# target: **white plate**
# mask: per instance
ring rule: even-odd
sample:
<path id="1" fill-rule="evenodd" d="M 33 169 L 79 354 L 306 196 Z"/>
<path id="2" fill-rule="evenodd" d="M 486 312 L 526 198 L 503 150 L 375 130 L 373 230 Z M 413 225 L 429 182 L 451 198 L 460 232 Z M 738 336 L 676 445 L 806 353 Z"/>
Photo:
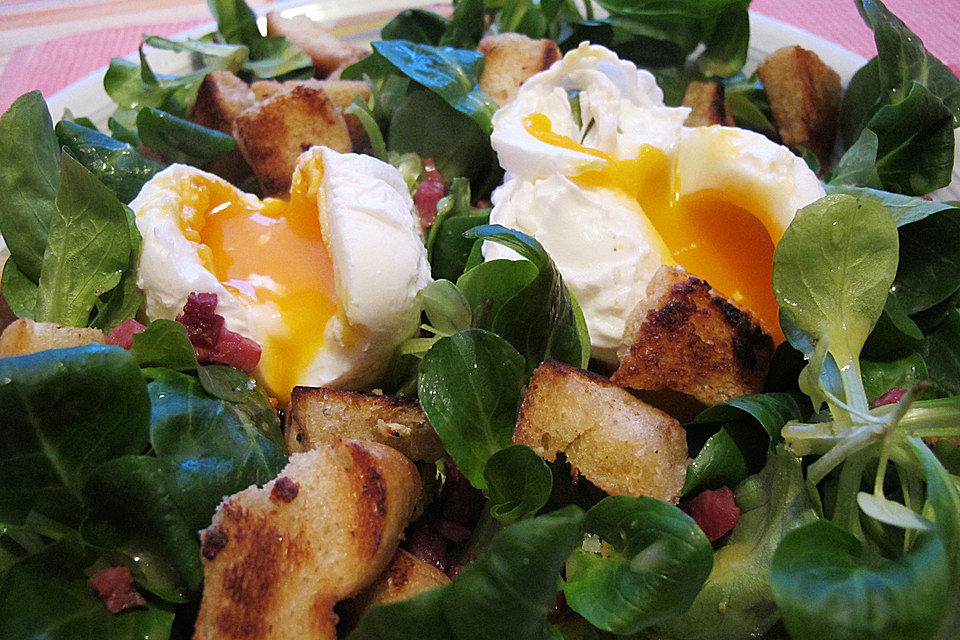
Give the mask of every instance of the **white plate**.
<path id="1" fill-rule="evenodd" d="M 320 22 L 344 39 L 360 42 L 368 42 L 378 38 L 380 27 L 401 8 L 436 5 L 436 0 L 366 0 L 362 2 L 346 2 L 342 0 L 286 0 L 259 9 L 280 10 L 287 16 L 302 14 Z M 750 13 L 751 38 L 746 69 L 751 72 L 761 60 L 781 46 L 795 44 L 816 52 L 826 63 L 837 71 L 844 85 L 867 60 L 838 45 L 776 20 L 754 13 Z M 102 88 L 105 67 L 60 91 L 47 101 L 55 119 L 68 109 L 76 115 L 87 115 L 99 126 L 104 126 L 115 106 Z M 189 55 L 151 50 L 150 61 L 160 73 L 182 74 L 191 70 Z M 960 200 L 960 128 L 955 131 L 957 141 L 952 184 L 932 194 L 939 200 Z M 212 23 L 185 32 L 182 37 L 199 36 L 212 30 Z M 133 53 L 128 59 L 137 60 Z"/>

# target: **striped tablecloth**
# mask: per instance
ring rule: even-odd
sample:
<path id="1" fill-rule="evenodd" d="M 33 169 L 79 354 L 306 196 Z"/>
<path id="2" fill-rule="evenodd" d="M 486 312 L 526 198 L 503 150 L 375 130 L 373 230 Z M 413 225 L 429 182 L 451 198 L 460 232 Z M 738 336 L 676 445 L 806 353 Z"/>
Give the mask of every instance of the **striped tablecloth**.
<path id="1" fill-rule="evenodd" d="M 4 111 L 19 94 L 38 88 L 48 97 L 106 64 L 110 57 L 128 54 L 136 49 L 144 33 L 169 36 L 211 19 L 203 0 L 0 0 L 0 111 Z M 808 31 L 866 57 L 875 55 L 872 34 L 860 18 L 853 0 L 752 0 L 752 10 Z M 960 74 L 960 0 L 887 0 L 886 5 L 920 36 L 928 49 Z M 251 6 L 268 5 L 268 0 L 247 0 Z"/>

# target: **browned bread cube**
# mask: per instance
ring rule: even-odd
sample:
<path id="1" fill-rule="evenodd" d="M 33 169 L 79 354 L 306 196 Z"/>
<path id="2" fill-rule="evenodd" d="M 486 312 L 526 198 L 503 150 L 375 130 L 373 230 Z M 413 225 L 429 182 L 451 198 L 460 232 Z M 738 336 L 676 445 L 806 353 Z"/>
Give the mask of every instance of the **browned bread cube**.
<path id="1" fill-rule="evenodd" d="M 842 91 L 839 75 L 832 69 L 824 64 L 817 54 L 797 46 L 788 46 L 777 50 L 762 62 L 757 69 L 759 77 L 764 86 L 777 127 L 783 143 L 795 151 L 803 147 L 813 152 L 824 166 L 828 163 L 834 146 Z"/>
<path id="2" fill-rule="evenodd" d="M 521 407 L 513 439 L 514 443 L 528 445 L 546 461 L 553 461 L 562 451 L 572 467 L 598 487 L 613 495 L 646 495 L 673 502 L 678 500 L 685 478 L 688 460 L 685 431 L 678 422 L 665 413 L 646 404 L 604 377 L 556 361 L 546 361 L 534 372 Z"/>
<path id="3" fill-rule="evenodd" d="M 363 58 L 368 52 L 362 47 L 356 44 L 339 40 L 316 22 L 303 15 L 282 18 L 280 11 L 272 11 L 267 14 L 267 30 L 269 35 L 284 35 L 306 52 L 312 61 L 316 77 L 324 78 L 338 75 L 341 69 Z"/>
<path id="4" fill-rule="evenodd" d="M 277 478 L 261 488 L 253 486 L 225 499 L 215 513 L 211 526 L 201 533 L 204 570 L 204 592 L 194 634 L 194 640 L 268 640 L 335 639 L 337 618 L 332 608 L 339 601 L 353 596 L 375 581 L 393 557 L 421 486 L 414 464 L 393 449 L 377 443 L 345 440 L 293 456 Z"/>
<path id="5" fill-rule="evenodd" d="M 241 113 L 235 120 L 234 133 L 244 156 L 256 175 L 266 196 L 282 196 L 289 192 L 293 173 L 298 157 L 312 146 L 323 145 L 340 152 L 350 152 L 352 148 L 349 132 L 340 111 L 323 90 L 298 84 L 275 94 Z"/>
<path id="6" fill-rule="evenodd" d="M 549 68 L 551 64 L 560 58 L 560 52 L 556 43 L 548 39 L 532 39 L 525 35 L 514 33 L 503 33 L 484 37 L 478 45 L 478 51 L 485 56 L 485 63 L 479 79 L 479 88 L 501 106 L 513 99 L 522 83 L 537 72 Z"/>
<path id="7" fill-rule="evenodd" d="M 228 134 L 232 134 L 233 122 L 242 111 L 253 105 L 256 100 L 255 94 L 248 85 L 230 71 L 211 71 L 206 75 L 199 88 L 196 101 L 190 115 L 190 122 Z"/>
<path id="8" fill-rule="evenodd" d="M 338 608 L 348 628 L 355 625 L 366 610 L 373 606 L 408 599 L 423 592 L 449 583 L 450 579 L 435 566 L 422 560 L 402 549 L 398 549 L 391 562 L 373 584 L 353 598 L 344 602 Z"/>
<path id="9" fill-rule="evenodd" d="M 100 329 L 91 328 L 62 327 L 54 323 L 44 322 L 36 322 L 28 318 L 20 318 L 9 324 L 0 335 L 0 357 L 22 355 L 50 349 L 74 347 L 94 343 L 104 344 L 104 334 Z"/>
<path id="10" fill-rule="evenodd" d="M 683 123 L 686 127 L 718 125 L 735 126 L 733 119 L 727 108 L 723 83 L 716 81 L 701 82 L 694 81 L 688 85 L 682 102 L 683 106 L 691 107 L 691 112 Z"/>
<path id="11" fill-rule="evenodd" d="M 322 388 L 298 386 L 293 389 L 285 429 L 285 436 L 290 452 L 305 451 L 340 438 L 354 438 L 374 441 L 393 447 L 412 460 L 437 461 L 444 453 L 443 446 L 417 401 L 412 399 Z"/>
<path id="12" fill-rule="evenodd" d="M 750 313 L 741 309 L 709 287 L 707 283 L 676 267 L 662 266 L 648 285 L 647 297 L 637 305 L 627 320 L 624 338 L 625 348 L 621 353 L 619 367 L 611 379 L 616 383 L 633 389 L 654 391 L 668 389 L 688 394 L 708 405 L 730 398 L 761 391 L 772 357 L 774 344 Z"/>

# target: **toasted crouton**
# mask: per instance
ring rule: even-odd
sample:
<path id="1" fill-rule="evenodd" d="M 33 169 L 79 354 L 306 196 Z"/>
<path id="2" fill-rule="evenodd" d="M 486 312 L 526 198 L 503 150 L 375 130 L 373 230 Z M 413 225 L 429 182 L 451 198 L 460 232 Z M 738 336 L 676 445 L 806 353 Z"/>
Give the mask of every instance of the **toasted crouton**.
<path id="1" fill-rule="evenodd" d="M 353 598 L 346 601 L 338 608 L 348 628 L 353 627 L 367 609 L 374 606 L 408 599 L 423 592 L 449 583 L 450 579 L 435 566 L 424 561 L 402 549 L 398 549 L 391 562 L 373 584 Z"/>
<path id="2" fill-rule="evenodd" d="M 264 640 L 335 639 L 337 618 L 332 608 L 339 601 L 352 596 L 371 584 L 391 561 L 420 489 L 419 478 L 413 464 L 393 449 L 377 443 L 345 440 L 293 456 L 278 477 L 261 488 L 253 486 L 225 499 L 215 513 L 211 526 L 201 533 L 205 588 L 194 634 L 194 640 Z"/>
<path id="3" fill-rule="evenodd" d="M 308 17 L 300 15 L 289 18 L 283 18 L 280 11 L 272 11 L 267 14 L 267 30 L 269 35 L 281 35 L 288 38 L 307 53 L 311 60 L 317 77 L 324 78 L 337 75 L 341 69 L 363 58 L 368 52 L 362 47 L 356 44 L 340 40 Z"/>
<path id="4" fill-rule="evenodd" d="M 360 393 L 313 387 L 298 386 L 293 389 L 284 432 L 290 452 L 305 451 L 340 438 L 354 438 L 374 441 L 393 447 L 412 460 L 436 461 L 444 454 L 443 446 L 416 400 L 396 397 Z"/>
<path id="5" fill-rule="evenodd" d="M 279 92 L 242 112 L 235 120 L 234 132 L 244 157 L 253 169 L 266 196 L 280 196 L 289 192 L 293 172 L 299 155 L 314 145 L 323 145 L 340 152 L 350 152 L 352 148 L 349 132 L 340 111 L 324 91 L 299 84 Z"/>
<path id="6" fill-rule="evenodd" d="M 0 357 L 22 355 L 50 349 L 74 347 L 94 343 L 104 344 L 104 334 L 100 329 L 91 328 L 62 327 L 54 323 L 46 322 L 36 322 L 28 318 L 20 318 L 9 324 L 0 335 Z"/>
<path id="7" fill-rule="evenodd" d="M 668 389 L 688 394 L 709 405 L 730 398 L 761 391 L 775 347 L 772 338 L 765 333 L 750 313 L 741 309 L 710 288 L 708 284 L 679 268 L 663 266 L 659 269 L 648 286 L 646 298 L 639 303 L 628 317 L 619 367 L 611 379 L 616 383 L 633 389 L 654 391 Z"/>
<path id="8" fill-rule="evenodd" d="M 716 81 L 702 82 L 694 81 L 688 85 L 683 98 L 682 105 L 692 108 L 684 123 L 686 127 L 718 125 L 734 126 L 734 119 L 727 108 L 723 83 Z"/>
<path id="9" fill-rule="evenodd" d="M 514 443 L 528 445 L 545 460 L 552 462 L 561 451 L 573 468 L 602 490 L 615 495 L 646 495 L 673 502 L 678 500 L 688 464 L 686 437 L 682 426 L 667 414 L 640 401 L 625 390 L 601 376 L 554 361 L 546 361 L 534 372 L 521 407 L 513 439 Z"/>
<path id="10" fill-rule="evenodd" d="M 485 63 L 479 79 L 479 88 L 501 106 L 513 100 L 522 83 L 537 72 L 547 69 L 560 58 L 560 52 L 556 43 L 548 39 L 533 39 L 519 33 L 502 33 L 483 37 L 478 46 L 478 51 L 485 56 Z"/>
<path id="11" fill-rule="evenodd" d="M 832 69 L 824 64 L 817 54 L 797 46 L 788 46 L 777 50 L 762 62 L 757 69 L 760 80 L 763 84 L 783 143 L 796 152 L 805 147 L 813 152 L 824 166 L 828 163 L 834 146 L 842 91 L 839 75 Z"/>
<path id="12" fill-rule="evenodd" d="M 241 112 L 254 104 L 256 98 L 248 85 L 231 72 L 221 70 L 208 73 L 199 87 L 196 101 L 190 115 L 190 121 L 202 126 L 232 135 L 234 122 Z M 208 163 L 202 168 L 231 182 L 238 183 L 250 174 L 250 169 L 238 147 L 234 147 L 232 150 Z"/>

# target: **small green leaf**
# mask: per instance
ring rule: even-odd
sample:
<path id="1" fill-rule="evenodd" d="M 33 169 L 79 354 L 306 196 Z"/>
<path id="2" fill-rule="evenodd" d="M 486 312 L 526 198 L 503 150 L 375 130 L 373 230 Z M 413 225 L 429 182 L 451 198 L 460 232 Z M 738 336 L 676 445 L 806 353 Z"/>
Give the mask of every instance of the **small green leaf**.
<path id="1" fill-rule="evenodd" d="M 525 517 L 531 516 L 544 506 L 550 496 L 553 484 L 552 473 L 547 463 L 531 449 L 525 445 L 513 445 L 499 451 L 488 459 L 484 469 L 484 476 L 488 490 L 487 496 L 491 503 L 491 514 L 504 523 L 509 524 Z"/>
<path id="2" fill-rule="evenodd" d="M 229 135 L 197 125 L 152 107 L 144 107 L 139 112 L 137 119 L 137 129 L 143 144 L 149 147 L 171 162 L 184 163 L 199 167 L 233 149 L 236 145 L 236 140 Z"/>
<path id="3" fill-rule="evenodd" d="M 144 332 L 133 335 L 130 351 L 141 367 L 163 367 L 179 371 L 192 371 L 197 369 L 198 365 L 195 350 L 189 339 L 186 328 L 183 324 L 172 320 L 159 319 L 150 323 Z"/>

